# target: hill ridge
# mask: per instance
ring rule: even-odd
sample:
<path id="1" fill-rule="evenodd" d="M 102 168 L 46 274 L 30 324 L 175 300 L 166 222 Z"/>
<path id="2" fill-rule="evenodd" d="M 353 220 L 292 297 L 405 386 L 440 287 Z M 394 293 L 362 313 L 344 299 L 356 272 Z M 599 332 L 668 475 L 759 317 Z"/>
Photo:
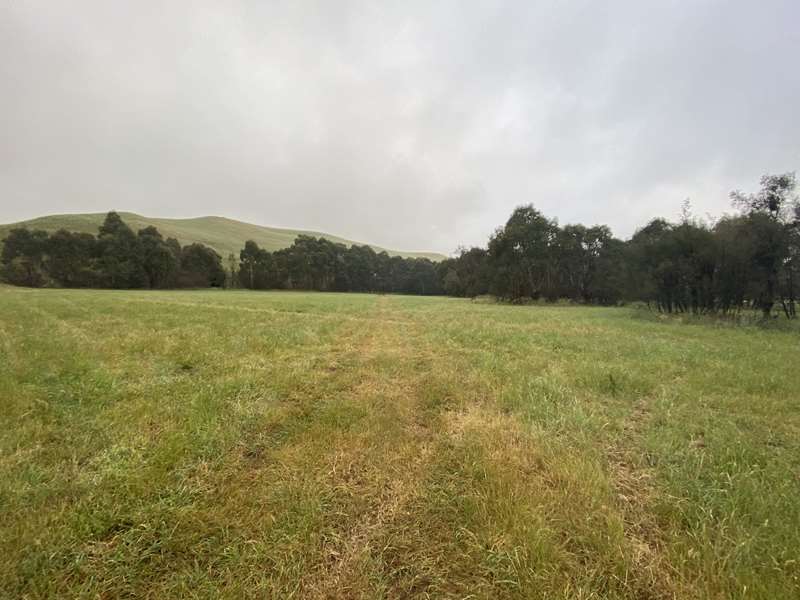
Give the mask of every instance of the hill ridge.
<path id="1" fill-rule="evenodd" d="M 298 235 L 312 235 L 348 245 L 368 245 L 377 252 L 386 251 L 389 255 L 416 258 L 427 258 L 434 261 L 440 261 L 447 257 L 439 253 L 394 250 L 368 243 L 356 241 L 323 232 L 306 229 L 293 229 L 260 225 L 219 215 L 206 215 L 182 218 L 170 217 L 150 217 L 131 212 L 119 210 L 118 214 L 135 231 L 151 225 L 157 227 L 164 237 L 175 237 L 182 245 L 197 242 L 213 247 L 224 259 L 232 252 L 236 257 L 247 239 L 253 239 L 263 248 L 274 251 L 290 246 Z M 16 227 L 43 229 L 51 232 L 62 228 L 72 231 L 96 234 L 106 212 L 92 213 L 70 213 L 46 215 L 12 223 L 0 224 L 0 239 L 4 238 L 8 231 Z"/>

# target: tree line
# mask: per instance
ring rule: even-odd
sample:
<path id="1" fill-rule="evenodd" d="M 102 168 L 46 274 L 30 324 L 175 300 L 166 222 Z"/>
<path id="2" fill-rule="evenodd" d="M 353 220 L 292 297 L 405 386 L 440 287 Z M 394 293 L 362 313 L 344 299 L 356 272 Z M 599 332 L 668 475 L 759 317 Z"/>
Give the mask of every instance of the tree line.
<path id="1" fill-rule="evenodd" d="M 241 250 L 238 268 L 238 280 L 241 286 L 250 289 L 295 289 L 325 291 L 395 293 L 422 295 L 435 295 L 443 293 L 437 264 L 425 258 L 405 258 L 398 256 L 390 256 L 385 251 L 377 252 L 369 246 L 354 245 L 350 247 L 326 239 L 300 234 L 289 248 L 271 252 L 261 248 L 252 240 L 246 242 L 245 247 Z"/>
<path id="2" fill-rule="evenodd" d="M 797 283 L 800 279 L 800 205 L 797 198 L 795 173 L 763 176 L 758 193 L 732 192 L 731 197 L 739 212 L 708 224 L 692 217 L 687 204 L 678 223 L 655 219 L 636 231 L 629 241 L 616 240 L 606 226 L 569 225 L 562 227 L 530 205 L 517 208 L 506 223 L 491 236 L 487 247 L 462 250 L 457 258 L 446 260 L 439 267 L 445 293 L 470 297 L 488 293 L 513 302 L 542 298 L 550 301 L 565 298 L 584 303 L 613 304 L 625 301 L 643 301 L 662 312 L 727 313 L 749 309 L 761 311 L 766 318 L 776 307 L 788 318 L 796 318 Z"/>
<path id="3" fill-rule="evenodd" d="M 109 212 L 96 235 L 72 232 L 62 229 L 50 234 L 46 231 L 23 228 L 12 229 L 5 240 L 0 258 L 2 278 L 8 283 L 31 287 L 54 286 L 74 288 L 114 288 L 125 289 L 148 288 L 204 287 L 221 286 L 226 282 L 220 256 L 212 249 L 198 242 L 182 247 L 175 238 L 164 239 L 156 227 L 149 226 L 135 233 L 116 212 Z"/>
<path id="4" fill-rule="evenodd" d="M 359 245 L 349 246 L 301 234 L 289 248 L 271 252 L 248 240 L 237 258 L 230 254 L 227 273 L 217 252 L 199 243 L 183 247 L 173 238 L 164 239 L 153 226 L 134 233 L 114 211 L 108 214 L 97 236 L 60 230 L 52 234 L 15 228 L 6 238 L 2 253 L 2 277 L 11 284 L 34 286 L 145 288 L 239 286 L 251 289 L 286 289 L 475 297 L 487 293 L 509 302 L 564 299 L 587 304 L 609 305 L 639 300 L 662 312 L 723 313 L 754 309 L 767 317 L 777 310 L 795 319 L 797 284 L 800 279 L 800 213 L 794 173 L 763 176 L 758 193 L 732 192 L 731 198 L 738 212 L 707 223 L 691 216 L 688 203 L 677 223 L 656 218 L 637 230 L 629 240 L 616 239 L 607 226 L 560 225 L 530 205 L 519 206 L 483 247 L 461 249 L 457 256 L 438 263 L 422 258 L 402 258 Z"/>

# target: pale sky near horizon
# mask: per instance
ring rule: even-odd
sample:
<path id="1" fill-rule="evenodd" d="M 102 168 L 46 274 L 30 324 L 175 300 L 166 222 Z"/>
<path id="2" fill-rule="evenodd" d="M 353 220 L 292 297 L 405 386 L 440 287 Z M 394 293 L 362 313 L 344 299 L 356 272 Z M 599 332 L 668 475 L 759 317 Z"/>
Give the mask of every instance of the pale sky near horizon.
<path id="1" fill-rule="evenodd" d="M 452 252 L 458 245 L 482 245 L 518 204 L 530 203 L 562 223 L 607 224 L 622 238 L 655 216 L 676 218 L 687 196 L 697 215 L 730 212 L 729 190 L 756 190 L 760 174 L 800 169 L 800 3 L 793 1 L 692 1 L 406 2 L 304 1 L 157 2 L 10 0 L 0 6 L 0 223 L 53 213 L 122 210 L 163 217 L 219 215 L 267 225 L 318 230 L 395 249 Z"/>

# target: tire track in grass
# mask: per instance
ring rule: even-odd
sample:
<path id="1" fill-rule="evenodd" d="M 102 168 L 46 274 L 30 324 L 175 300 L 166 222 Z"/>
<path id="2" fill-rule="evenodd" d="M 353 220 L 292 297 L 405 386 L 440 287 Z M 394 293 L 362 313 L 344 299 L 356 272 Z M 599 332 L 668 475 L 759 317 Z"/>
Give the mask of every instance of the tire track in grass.
<path id="1" fill-rule="evenodd" d="M 391 584 L 382 565 L 386 527 L 397 520 L 409 517 L 407 508 L 421 493 L 420 486 L 433 452 L 433 433 L 418 422 L 420 396 L 419 383 L 432 368 L 431 354 L 410 345 L 409 339 L 419 340 L 421 336 L 411 333 L 419 324 L 385 317 L 391 313 L 389 297 L 380 296 L 377 301 L 376 317 L 365 319 L 371 326 L 357 333 L 359 339 L 354 349 L 361 379 L 351 392 L 353 400 L 367 405 L 370 421 L 361 437 L 361 447 L 341 446 L 329 457 L 328 483 L 345 498 L 345 510 L 351 510 L 324 540 L 321 549 L 321 561 L 301 585 L 302 597 L 319 598 L 359 597 L 383 593 Z M 410 360 L 426 355 L 423 367 L 409 380 Z"/>
<path id="2" fill-rule="evenodd" d="M 686 590 L 680 591 L 678 582 L 679 572 L 669 562 L 665 554 L 665 535 L 653 514 L 649 511 L 648 506 L 657 494 L 653 484 L 653 474 L 651 469 L 642 466 L 634 449 L 651 419 L 650 398 L 640 397 L 634 404 L 630 413 L 623 423 L 620 437 L 610 444 L 606 451 L 612 483 L 620 513 L 623 519 L 624 534 L 632 551 L 633 564 L 637 574 L 633 580 L 625 583 L 632 586 L 636 597 L 645 600 L 657 600 L 686 597 Z"/>
<path id="3" fill-rule="evenodd" d="M 577 589 L 580 596 L 590 590 L 614 590 L 619 598 L 668 598 L 646 592 L 639 573 L 633 573 L 630 581 L 616 578 L 613 561 L 598 560 L 598 567 L 585 565 L 586 551 L 602 549 L 602 534 L 593 535 L 579 511 L 593 508 L 592 499 L 585 496 L 579 477 L 561 464 L 558 453 L 545 438 L 547 431 L 532 432 L 514 415 L 497 402 L 505 384 L 487 381 L 480 371 L 452 371 L 450 380 L 460 382 L 456 406 L 438 407 L 441 419 L 432 437 L 436 448 L 426 469 L 427 485 L 432 492 L 411 502 L 420 531 L 407 527 L 407 520 L 394 525 L 406 538 L 399 540 L 399 553 L 394 566 L 407 577 L 391 590 L 390 597 L 403 597 L 411 588 L 412 596 L 459 597 L 473 593 L 477 597 L 510 598 L 568 596 Z M 618 507 L 591 515 L 592 524 L 602 527 L 622 521 Z M 461 356 L 473 354 L 458 341 L 448 347 L 444 360 L 452 370 L 454 353 Z M 592 460 L 578 454 L 570 465 L 584 468 Z M 433 344 L 435 339 L 424 334 L 413 342 Z M 633 554 L 628 537 L 621 549 L 627 557 Z M 438 373 L 446 363 L 433 363 Z M 571 488 L 578 497 L 569 497 Z"/>

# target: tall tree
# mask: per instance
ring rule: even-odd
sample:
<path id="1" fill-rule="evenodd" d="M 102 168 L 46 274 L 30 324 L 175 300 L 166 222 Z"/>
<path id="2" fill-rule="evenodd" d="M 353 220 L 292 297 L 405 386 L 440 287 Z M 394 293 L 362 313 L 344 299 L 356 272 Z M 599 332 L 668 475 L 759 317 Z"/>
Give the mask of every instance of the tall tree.
<path id="1" fill-rule="evenodd" d="M 225 275 L 220 255 L 210 248 L 202 244 L 194 243 L 182 248 L 180 267 L 180 272 L 178 277 L 179 283 L 182 287 L 220 287 L 224 285 Z"/>
<path id="2" fill-rule="evenodd" d="M 51 235 L 46 243 L 47 251 L 46 271 L 60 285 L 64 287 L 89 287 L 97 285 L 100 278 L 97 270 L 98 248 L 95 237 L 86 233 L 75 233 L 61 229 Z"/>
<path id="3" fill-rule="evenodd" d="M 180 266 L 180 255 L 175 253 L 174 247 L 166 243 L 157 229 L 153 225 L 138 231 L 138 243 L 141 254 L 140 258 L 143 271 L 146 275 L 148 287 L 155 289 L 174 286 Z"/>
<path id="4" fill-rule="evenodd" d="M 47 232 L 39 230 L 32 231 L 24 228 L 17 228 L 11 230 L 5 240 L 1 257 L 3 268 L 3 276 L 7 282 L 17 285 L 33 287 L 40 287 L 46 282 L 47 278 L 43 265 L 47 250 L 48 236 Z"/>
<path id="5" fill-rule="evenodd" d="M 106 279 L 107 286 L 113 288 L 135 288 L 144 287 L 147 282 L 147 275 L 144 269 L 141 250 L 138 238 L 117 213 L 112 211 L 108 213 L 99 230 L 98 240 L 100 252 L 99 266 L 101 271 Z"/>
<path id="6" fill-rule="evenodd" d="M 226 274 L 226 288 L 236 288 L 239 284 L 237 266 L 237 261 L 235 255 L 231 251 L 227 258 L 227 262 L 228 270 Z"/>
<path id="7" fill-rule="evenodd" d="M 798 251 L 797 246 L 797 230 L 800 226 L 800 203 L 796 194 L 796 177 L 794 172 L 775 175 L 764 175 L 761 179 L 761 189 L 752 195 L 737 191 L 731 193 L 732 202 L 741 208 L 745 215 L 744 225 L 752 247 L 751 268 L 752 282 L 757 289 L 752 295 L 756 307 L 762 310 L 764 317 L 769 317 L 776 300 L 780 300 L 786 316 L 791 318 L 795 316 L 794 280 Z"/>
<path id="8" fill-rule="evenodd" d="M 557 231 L 556 223 L 548 219 L 531 205 L 525 205 L 515 209 L 505 226 L 497 231 L 489 242 L 489 256 L 495 268 L 492 288 L 499 296 L 514 299 L 519 299 L 525 297 L 538 298 L 542 296 L 553 298 L 557 295 L 555 283 L 555 266 L 551 254 L 552 247 Z"/>

